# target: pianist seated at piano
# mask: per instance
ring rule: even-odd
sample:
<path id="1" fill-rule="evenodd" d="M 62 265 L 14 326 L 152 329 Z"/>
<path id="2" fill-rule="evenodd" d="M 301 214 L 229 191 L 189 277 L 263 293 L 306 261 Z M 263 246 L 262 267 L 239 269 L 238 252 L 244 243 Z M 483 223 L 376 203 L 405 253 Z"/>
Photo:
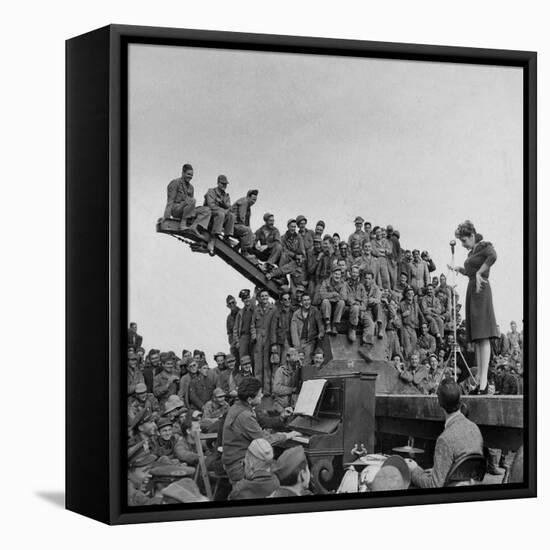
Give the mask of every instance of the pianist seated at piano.
<path id="1" fill-rule="evenodd" d="M 272 432 L 262 429 L 256 415 L 255 409 L 261 402 L 263 396 L 261 382 L 255 377 L 243 378 L 239 385 L 237 399 L 230 408 L 226 416 L 223 428 L 222 443 L 222 463 L 230 481 L 233 485 L 244 477 L 244 460 L 248 447 L 253 440 L 261 438 L 265 439 L 272 445 L 300 435 L 297 431 L 283 432 Z"/>
<path id="2" fill-rule="evenodd" d="M 277 460 L 274 468 L 274 472 L 280 483 L 280 487 L 271 494 L 269 498 L 296 497 L 314 494 L 309 489 L 311 476 L 305 452 L 302 446 L 296 446 L 288 449 L 281 454 Z"/>

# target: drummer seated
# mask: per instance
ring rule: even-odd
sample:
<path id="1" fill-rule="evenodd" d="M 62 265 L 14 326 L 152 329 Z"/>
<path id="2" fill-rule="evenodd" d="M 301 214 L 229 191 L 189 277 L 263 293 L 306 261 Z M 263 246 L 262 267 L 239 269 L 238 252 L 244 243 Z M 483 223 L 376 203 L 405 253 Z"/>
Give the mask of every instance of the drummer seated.
<path id="1" fill-rule="evenodd" d="M 483 454 L 483 438 L 477 425 L 465 417 L 460 410 L 460 389 L 457 383 L 451 378 L 446 378 L 440 383 L 437 391 L 438 401 L 443 410 L 445 417 L 445 429 L 437 439 L 434 454 L 433 469 L 424 471 L 414 460 L 406 461 L 411 471 L 412 484 L 421 488 L 436 488 L 443 487 L 447 475 L 455 463 L 464 456 L 470 454 Z"/>

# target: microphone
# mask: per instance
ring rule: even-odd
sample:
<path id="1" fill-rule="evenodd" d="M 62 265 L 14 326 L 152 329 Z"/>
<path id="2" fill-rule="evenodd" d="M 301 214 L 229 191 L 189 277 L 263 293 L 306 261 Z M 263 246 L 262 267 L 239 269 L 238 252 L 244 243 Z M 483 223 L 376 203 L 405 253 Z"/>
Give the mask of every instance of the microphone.
<path id="1" fill-rule="evenodd" d="M 449 244 L 451 248 L 452 254 L 454 254 L 456 243 L 456 241 L 455 240 L 451 240 Z"/>

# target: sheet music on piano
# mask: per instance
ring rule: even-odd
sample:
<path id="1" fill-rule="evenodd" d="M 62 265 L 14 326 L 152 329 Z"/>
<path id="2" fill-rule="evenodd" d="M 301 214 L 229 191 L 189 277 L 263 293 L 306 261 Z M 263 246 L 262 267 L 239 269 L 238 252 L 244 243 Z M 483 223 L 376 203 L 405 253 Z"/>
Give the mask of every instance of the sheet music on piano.
<path id="1" fill-rule="evenodd" d="M 294 414 L 299 415 L 314 416 L 319 400 L 320 399 L 327 381 L 326 379 L 312 379 L 303 382 L 294 410 Z"/>

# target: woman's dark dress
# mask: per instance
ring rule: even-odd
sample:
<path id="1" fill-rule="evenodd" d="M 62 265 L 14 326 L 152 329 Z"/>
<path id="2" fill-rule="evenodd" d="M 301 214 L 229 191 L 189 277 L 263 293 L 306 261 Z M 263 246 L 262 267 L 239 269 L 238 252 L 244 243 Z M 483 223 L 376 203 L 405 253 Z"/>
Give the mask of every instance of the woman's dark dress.
<path id="1" fill-rule="evenodd" d="M 480 267 L 485 263 L 489 266 L 493 265 L 498 257 L 491 243 L 484 241 L 479 241 L 469 253 L 464 265 L 462 273 L 469 277 L 466 296 L 465 313 L 466 336 L 468 341 L 472 341 L 497 337 L 496 321 L 494 312 L 491 288 L 488 281 L 489 275 L 489 269 L 483 276 L 487 282 L 479 293 L 476 292 L 476 274 Z"/>

